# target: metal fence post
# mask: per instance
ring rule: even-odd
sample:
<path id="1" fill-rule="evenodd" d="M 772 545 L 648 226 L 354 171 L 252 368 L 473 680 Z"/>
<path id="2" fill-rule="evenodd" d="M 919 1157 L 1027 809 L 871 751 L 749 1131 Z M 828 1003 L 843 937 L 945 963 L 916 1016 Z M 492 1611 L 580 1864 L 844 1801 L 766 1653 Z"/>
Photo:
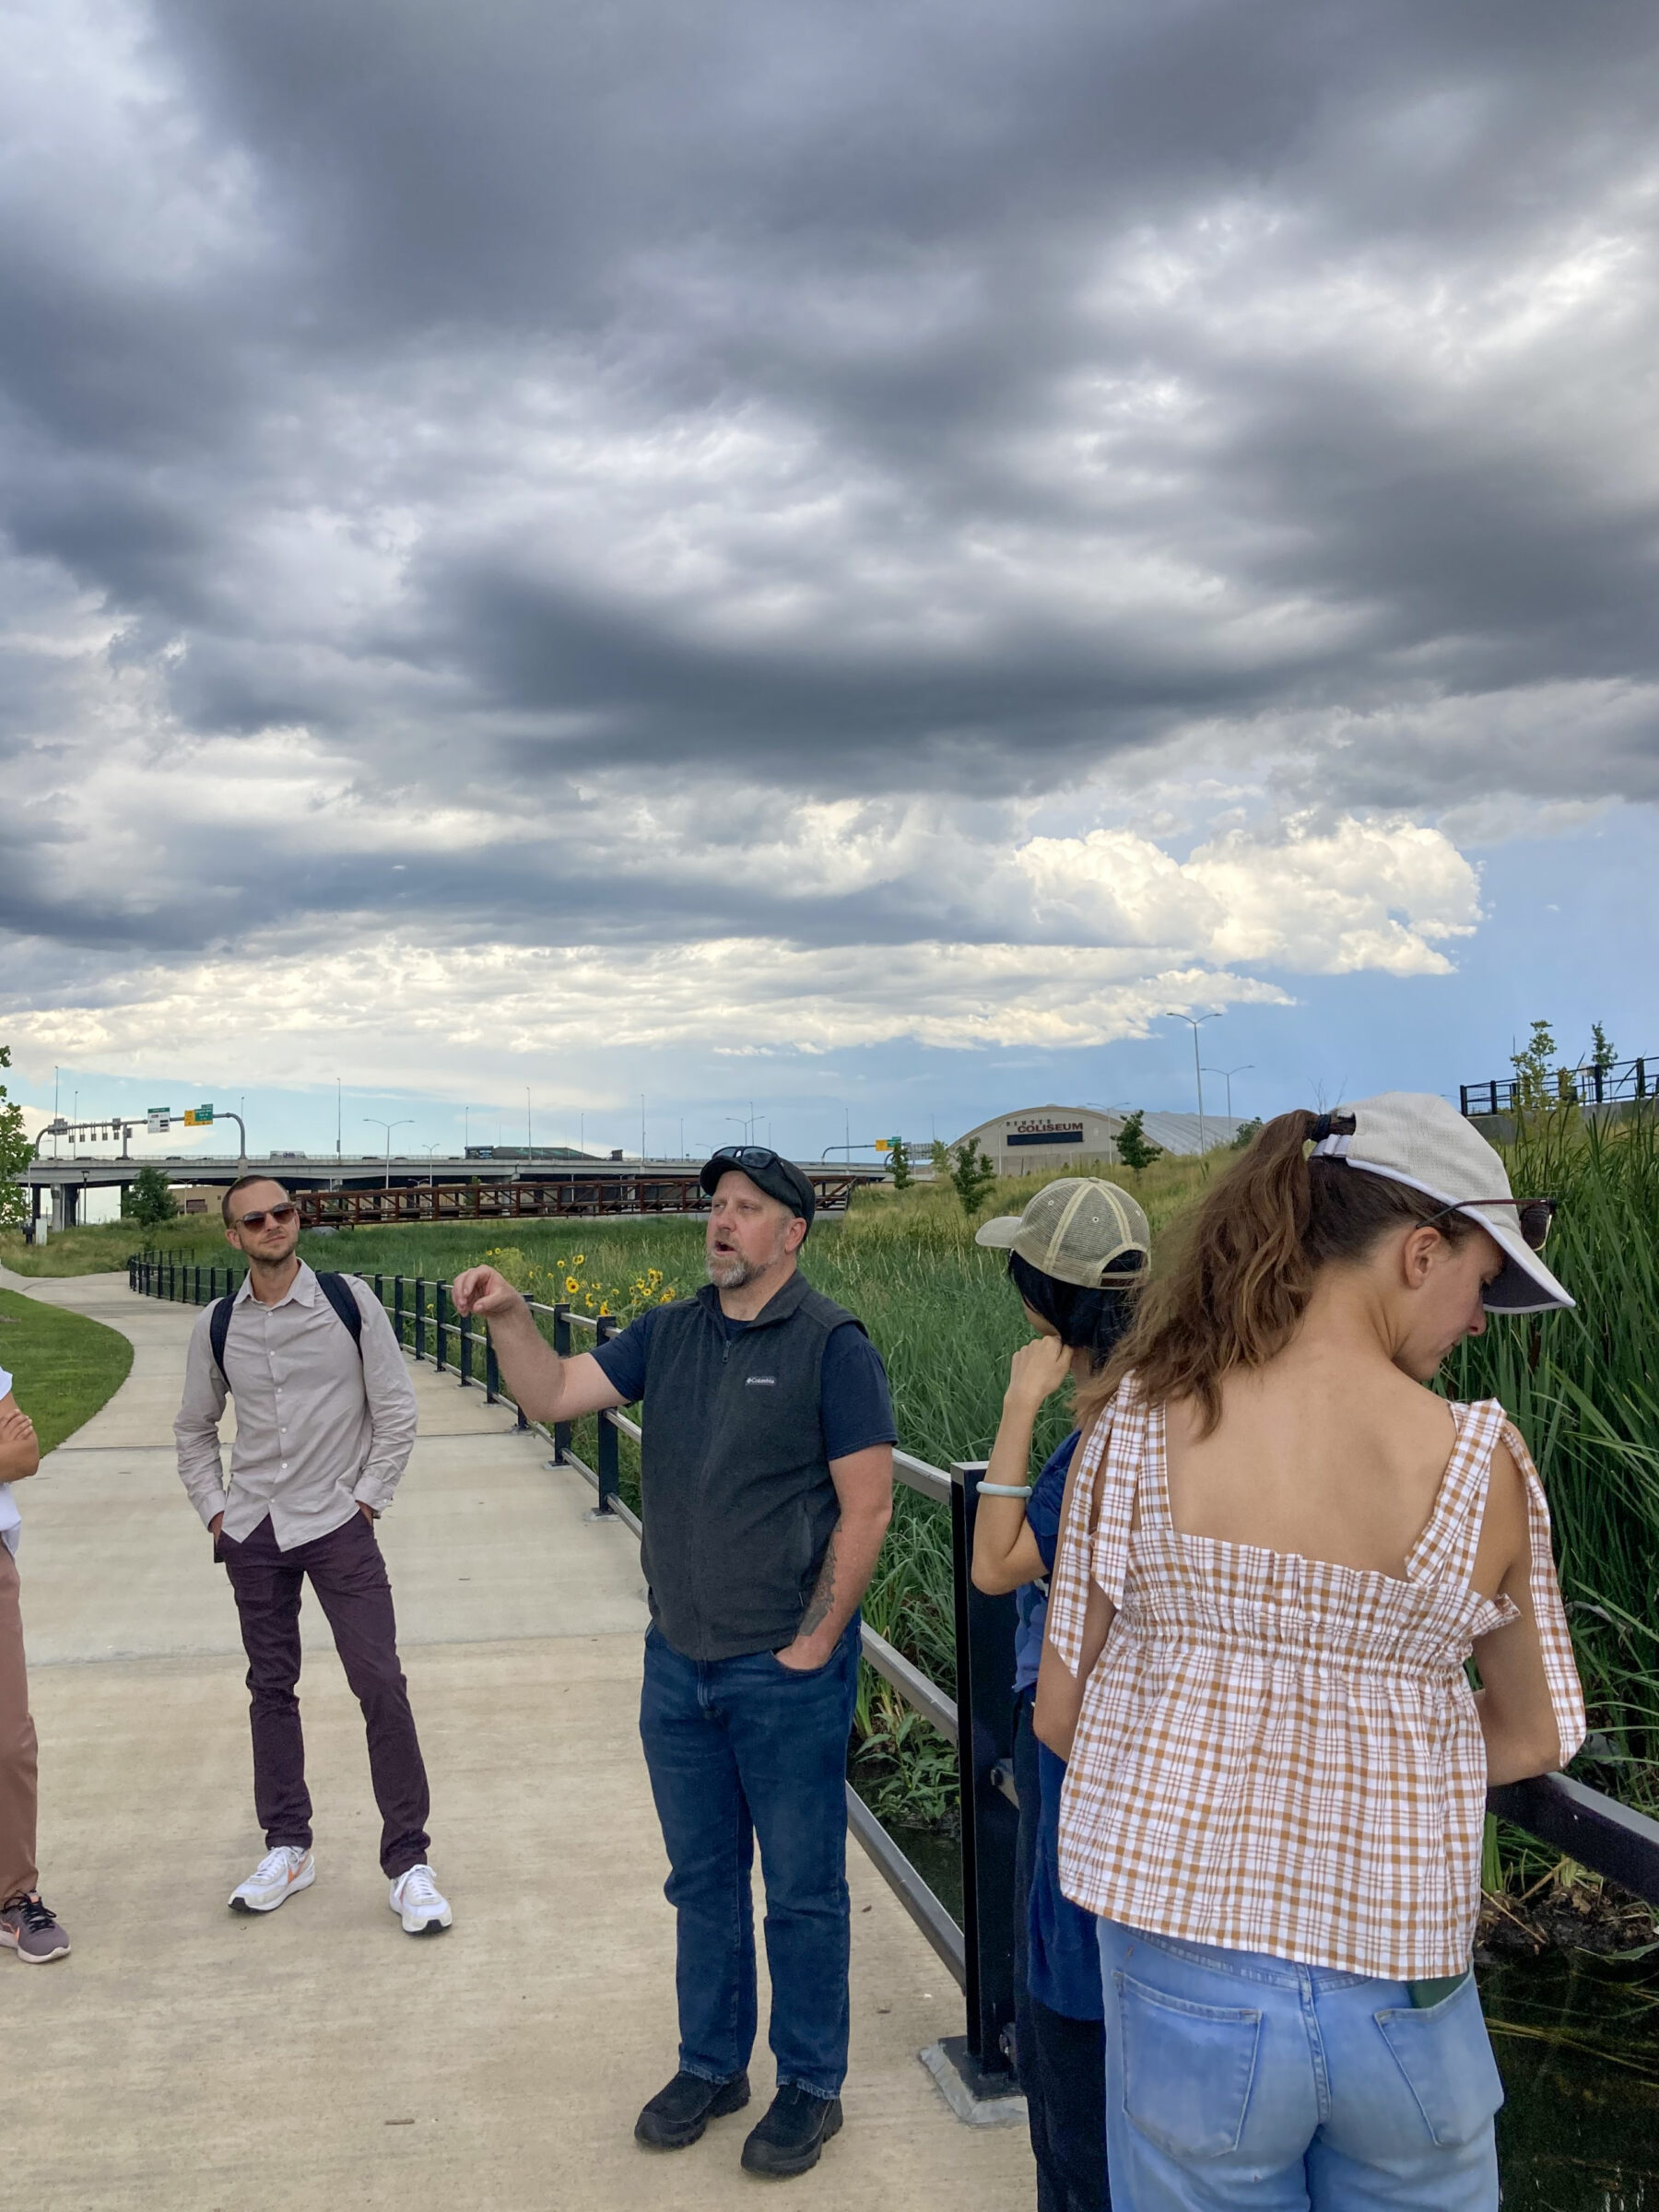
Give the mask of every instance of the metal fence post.
<path id="1" fill-rule="evenodd" d="M 434 1281 L 432 1305 L 434 1369 L 441 1373 L 445 1366 L 445 1324 L 443 1314 L 445 1297 L 445 1285 L 441 1278 Z"/>
<path id="2" fill-rule="evenodd" d="M 457 1364 L 461 1387 L 470 1387 L 472 1379 L 473 1321 L 470 1313 L 458 1316 L 456 1331 L 457 1340 Z"/>
<path id="3" fill-rule="evenodd" d="M 554 1351 L 560 1359 L 570 1357 L 571 1340 L 569 1303 L 559 1302 L 554 1307 Z M 555 1423 L 553 1430 L 554 1452 L 554 1464 L 560 1465 L 567 1461 L 572 1436 L 572 1424 L 567 1421 Z"/>
<path id="4" fill-rule="evenodd" d="M 494 1404 L 499 1396 L 500 1375 L 499 1365 L 494 1346 L 487 1325 L 485 1336 L 485 1388 L 487 1404 Z"/>
<path id="5" fill-rule="evenodd" d="M 966 1960 L 967 2055 L 972 2066 L 960 2069 L 979 2096 L 1008 2094 L 1015 2086 L 1012 2065 L 1014 1896 L 1018 1814 L 994 1781 L 994 1769 L 1012 1766 L 1014 1644 L 1017 1615 L 1013 1595 L 991 1597 L 972 1588 L 970 1571 L 978 1485 L 986 1463 L 952 1464 L 951 1520 L 956 1631 L 963 1912 Z"/>
<path id="6" fill-rule="evenodd" d="M 605 1414 L 598 1416 L 596 1459 L 598 1500 L 594 1517 L 612 1517 L 618 1487 L 618 1431 Z M 602 1315 L 597 1324 L 595 1345 L 604 1345 L 617 1334 L 617 1323 L 613 1317 Z"/>
<path id="7" fill-rule="evenodd" d="M 394 1276 L 394 1331 L 400 1349 L 404 1347 L 404 1279 L 400 1274 Z"/>
<path id="8" fill-rule="evenodd" d="M 423 1359 L 425 1351 L 424 1278 L 418 1276 L 414 1282 L 413 1343 L 414 1356 L 418 1361 Z"/>

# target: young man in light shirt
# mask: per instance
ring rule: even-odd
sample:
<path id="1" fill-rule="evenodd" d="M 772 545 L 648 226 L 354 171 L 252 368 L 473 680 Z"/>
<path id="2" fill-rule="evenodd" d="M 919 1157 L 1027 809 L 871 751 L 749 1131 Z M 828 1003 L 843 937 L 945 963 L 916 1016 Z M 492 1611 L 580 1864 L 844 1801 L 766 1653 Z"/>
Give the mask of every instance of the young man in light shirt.
<path id="1" fill-rule="evenodd" d="M 268 1912 L 316 1878 L 296 1682 L 300 1672 L 300 1606 L 307 1577 L 328 1619 L 348 1682 L 364 1712 L 372 1782 L 382 1821 L 381 1863 L 389 1881 L 389 1901 L 406 1933 L 429 1936 L 452 1925 L 452 1914 L 427 1860 L 428 1783 L 397 1651 L 392 1593 L 372 1523 L 391 1501 L 416 1438 L 417 1408 L 402 1350 L 378 1299 L 354 1277 L 321 1279 L 297 1255 L 299 1213 L 287 1190 L 270 1179 L 251 1176 L 231 1186 L 222 1204 L 228 1241 L 248 1257 L 248 1275 L 221 1319 L 223 1368 L 214 1347 L 216 1306 L 201 1313 L 190 1342 L 183 1402 L 175 1425 L 180 1475 L 232 1583 L 248 1661 L 256 1805 L 268 1850 L 229 1902 L 239 1912 Z M 229 1393 L 238 1401 L 230 1482 L 225 1488 L 218 1427 Z"/>
<path id="2" fill-rule="evenodd" d="M 40 1897 L 36 1865 L 37 1750 L 35 1731 L 29 1712 L 16 1557 L 20 1520 L 9 1486 L 35 1474 L 41 1458 L 34 1428 L 12 1394 L 12 1375 L 0 1368 L 0 1947 L 14 1949 L 24 1963 L 47 1963 L 70 1953 L 69 1936 Z"/>

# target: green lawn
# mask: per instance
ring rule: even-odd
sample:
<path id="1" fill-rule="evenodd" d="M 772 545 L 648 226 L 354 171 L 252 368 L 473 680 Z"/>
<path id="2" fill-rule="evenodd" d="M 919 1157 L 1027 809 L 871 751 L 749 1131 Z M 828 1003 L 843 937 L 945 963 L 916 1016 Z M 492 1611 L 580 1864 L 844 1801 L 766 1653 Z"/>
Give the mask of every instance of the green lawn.
<path id="1" fill-rule="evenodd" d="M 80 1315 L 64 1312 L 16 1293 L 0 1290 L 0 1367 L 11 1371 L 17 1402 L 34 1422 L 43 1454 L 63 1441 L 101 1407 L 129 1374 L 133 1355 L 130 1342 L 117 1331 Z"/>
<path id="2" fill-rule="evenodd" d="M 60 1277 L 124 1270 L 128 1254 L 145 1246 L 202 1259 L 223 1260 L 228 1254 L 218 1216 L 193 1216 L 157 1228 L 144 1229 L 127 1219 L 71 1229 L 39 1247 L 26 1242 L 19 1230 L 0 1230 L 0 1263 L 16 1274 L 30 1277 Z"/>

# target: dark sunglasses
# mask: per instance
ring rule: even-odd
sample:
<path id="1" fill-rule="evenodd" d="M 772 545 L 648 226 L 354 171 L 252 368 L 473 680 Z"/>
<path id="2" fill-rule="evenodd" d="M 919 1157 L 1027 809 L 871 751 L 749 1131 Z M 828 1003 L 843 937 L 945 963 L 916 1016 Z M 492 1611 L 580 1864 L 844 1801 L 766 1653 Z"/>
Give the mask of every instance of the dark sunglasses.
<path id="1" fill-rule="evenodd" d="M 771 1148 L 750 1146 L 732 1146 L 719 1148 L 712 1158 L 721 1160 L 729 1160 L 745 1169 L 755 1168 L 764 1170 L 780 1165 L 781 1156 Z"/>
<path id="2" fill-rule="evenodd" d="M 1441 1213 L 1465 1210 L 1473 1206 L 1512 1206 L 1518 1217 L 1521 1237 L 1529 1249 L 1537 1252 L 1544 1249 L 1559 1202 L 1553 1198 L 1517 1199 L 1473 1198 L 1456 1202 L 1441 1209 Z"/>
<path id="3" fill-rule="evenodd" d="M 259 1230 L 269 1221 L 283 1225 L 298 1217 L 299 1207 L 291 1202 L 283 1202 L 266 1210 L 252 1211 L 233 1218 L 231 1226 Z"/>

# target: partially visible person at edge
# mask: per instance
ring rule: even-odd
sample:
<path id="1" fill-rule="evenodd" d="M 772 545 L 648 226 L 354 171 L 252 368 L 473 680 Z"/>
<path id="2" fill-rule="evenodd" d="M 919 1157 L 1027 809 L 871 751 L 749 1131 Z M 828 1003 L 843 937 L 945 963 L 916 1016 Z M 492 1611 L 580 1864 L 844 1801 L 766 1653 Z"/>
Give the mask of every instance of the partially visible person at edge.
<path id="1" fill-rule="evenodd" d="M 1037 1705 L 1039 1736 L 1069 1758 L 1058 1853 L 1065 1894 L 1098 1915 L 1107 2026 L 1107 2133 L 1112 2189 L 1138 2212 L 1238 2206 L 1494 2212 L 1500 2201 L 1493 2119 L 1502 2096 L 1471 1971 L 1486 1790 L 1565 1764 L 1583 1739 L 1585 1714 L 1553 1565 L 1547 1502 L 1524 1441 L 1497 1402 L 1450 1405 L 1430 1387 L 1446 1356 L 1495 1313 L 1542 1313 L 1572 1302 L 1539 1256 L 1551 1206 L 1512 1195 L 1499 1155 L 1441 1099 L 1391 1092 L 1334 1114 L 1281 1114 L 1199 1206 L 1176 1263 L 1145 1294 L 1130 1335 L 1078 1402 L 1086 1436 L 1053 1580 Z"/>
<path id="2" fill-rule="evenodd" d="M 20 1517 L 9 1486 L 36 1474 L 41 1455 L 33 1425 L 16 1402 L 11 1374 L 0 1367 L 0 1947 L 14 1949 L 25 1963 L 46 1963 L 69 1954 L 70 1938 L 39 1894 L 36 1860 L 38 1785 L 36 1733 L 29 1712 L 16 1556 L 19 1541 Z"/>
<path id="3" fill-rule="evenodd" d="M 891 1514 L 893 1419 L 883 1364 L 858 1320 L 813 1288 L 796 1265 L 815 1211 L 807 1177 L 768 1147 L 736 1146 L 716 1154 L 700 1171 L 712 1202 L 705 1238 L 709 1288 L 643 1313 L 606 1345 L 562 1361 L 546 1346 L 523 1299 L 490 1267 L 468 1269 L 453 1287 L 457 1312 L 486 1316 L 506 1385 L 528 1415 L 551 1424 L 642 1399 L 641 1549 L 652 1618 L 645 1646 L 640 1733 L 672 1871 L 665 1891 L 677 1914 L 678 2072 L 640 2113 L 635 2136 L 653 2149 L 679 2149 L 747 2103 L 758 2003 L 749 1878 L 755 1838 L 761 1847 L 777 2095 L 742 2147 L 744 2168 L 772 2178 L 806 2171 L 840 2125 L 849 2031 L 850 1907 L 845 1875 L 845 1764 L 859 1666 L 859 1606 Z"/>
<path id="4" fill-rule="evenodd" d="M 328 1621 L 347 1681 L 364 1713 L 372 1786 L 382 1821 L 380 1855 L 391 1908 L 409 1935 L 436 1935 L 453 1923 L 428 1857 L 429 1786 L 398 1653 L 392 1589 L 372 1524 L 392 1502 L 417 1434 L 417 1406 L 402 1350 L 382 1308 L 367 1285 L 348 1275 L 322 1279 L 298 1257 L 299 1211 L 280 1183 L 253 1175 L 232 1184 L 221 1202 L 228 1242 L 248 1257 L 248 1273 L 229 1306 L 221 1367 L 214 1350 L 214 1319 L 224 1300 L 200 1313 L 189 1344 L 183 1400 L 175 1426 L 180 1476 L 231 1583 L 248 1660 L 255 1806 L 267 1851 L 228 1901 L 236 1912 L 266 1913 L 316 1879 L 298 1695 L 301 1659 L 299 1616 L 307 1578 Z M 236 1397 L 237 1425 L 227 1492 L 218 1431 L 228 1394 Z"/>
<path id="5" fill-rule="evenodd" d="M 996 1218 L 978 1230 L 976 1242 L 1008 1252 L 1008 1272 L 1036 1336 L 1015 1354 L 986 1477 L 978 1487 L 971 1578 L 986 1593 L 1017 1593 L 1014 1767 L 1019 1805 L 1015 1894 L 1016 2050 L 1036 2166 L 1038 2212 L 1100 2212 L 1109 2206 L 1104 2131 L 1103 2012 L 1095 1922 L 1060 1892 L 1057 1863 L 1059 1803 L 1065 1764 L 1035 1736 L 1032 1711 L 1054 1552 L 1077 1431 L 1073 1429 L 1030 1481 L 1033 1429 L 1043 1403 L 1070 1379 L 1081 1386 L 1101 1368 L 1129 1324 L 1134 1292 L 1147 1264 L 1151 1241 L 1145 1215 L 1129 1194 L 1106 1182 L 1068 1178 L 1044 1186 L 1019 1215 Z"/>

